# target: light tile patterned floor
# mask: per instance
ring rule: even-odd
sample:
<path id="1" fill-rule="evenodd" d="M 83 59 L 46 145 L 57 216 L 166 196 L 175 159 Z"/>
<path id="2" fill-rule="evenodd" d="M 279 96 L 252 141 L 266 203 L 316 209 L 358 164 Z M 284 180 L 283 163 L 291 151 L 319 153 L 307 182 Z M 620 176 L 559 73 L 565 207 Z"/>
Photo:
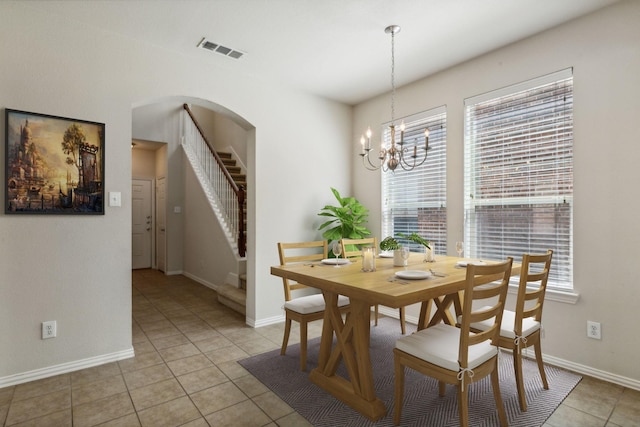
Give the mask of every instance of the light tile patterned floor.
<path id="1" fill-rule="evenodd" d="M 248 427 L 261 426 L 303 427 L 309 425 L 306 421 L 238 364 L 236 360 L 279 348 L 283 333 L 283 324 L 254 329 L 245 325 L 243 317 L 218 303 L 215 292 L 182 276 L 166 276 L 154 270 L 135 270 L 133 274 L 133 337 L 135 358 L 11 387 L 0 389 L 0 426 L 154 426 L 244 426 Z M 640 426 L 640 392 L 586 377 L 549 419 L 543 427 Z M 310 325 L 309 337 L 320 336 L 321 321 Z M 299 334 L 297 328 L 292 332 L 290 343 L 295 343 Z"/>

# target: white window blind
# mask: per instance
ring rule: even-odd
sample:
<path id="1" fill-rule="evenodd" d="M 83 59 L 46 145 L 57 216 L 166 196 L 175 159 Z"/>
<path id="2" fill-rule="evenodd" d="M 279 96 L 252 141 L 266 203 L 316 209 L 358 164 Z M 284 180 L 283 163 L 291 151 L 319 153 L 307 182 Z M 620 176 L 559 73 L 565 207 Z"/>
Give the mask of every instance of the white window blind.
<path id="1" fill-rule="evenodd" d="M 405 126 L 405 144 L 410 152 L 417 141 L 420 147 L 424 142 L 424 131 L 426 127 L 430 131 L 428 156 L 426 162 L 410 171 L 403 170 L 400 166 L 393 172 L 382 173 L 382 237 L 395 236 L 399 233 L 409 234 L 415 232 L 431 242 L 435 253 L 446 253 L 446 109 L 445 106 L 404 118 Z M 385 147 L 390 147 L 390 131 L 386 123 L 383 131 Z M 421 245 L 405 241 L 412 251 L 422 251 Z M 398 131 L 396 137 L 397 142 L 400 136 Z"/>
<path id="2" fill-rule="evenodd" d="M 530 81 L 465 100 L 465 174 L 464 178 L 465 198 L 465 256 L 473 258 L 503 259 L 510 255 L 520 262 L 522 253 L 544 253 L 548 249 L 554 250 L 549 286 L 561 290 L 573 289 L 572 234 L 573 200 L 573 85 L 572 69 L 568 69 Z"/>

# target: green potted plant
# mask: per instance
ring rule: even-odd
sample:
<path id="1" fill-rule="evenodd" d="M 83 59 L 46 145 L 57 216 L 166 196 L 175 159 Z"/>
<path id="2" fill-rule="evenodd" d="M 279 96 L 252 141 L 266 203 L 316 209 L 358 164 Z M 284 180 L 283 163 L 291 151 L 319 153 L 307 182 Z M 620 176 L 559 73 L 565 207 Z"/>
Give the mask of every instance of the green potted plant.
<path id="1" fill-rule="evenodd" d="M 397 237 L 389 236 L 384 239 L 380 242 L 380 250 L 387 251 L 399 249 L 402 246 L 398 239 L 402 239 L 407 240 L 420 244 L 429 249 L 431 249 L 429 242 L 425 239 L 413 231 L 409 236 L 403 233 L 398 233 Z"/>
<path id="2" fill-rule="evenodd" d="M 319 226 L 318 230 L 324 230 L 322 236 L 329 241 L 335 241 L 343 238 L 356 239 L 365 238 L 372 233 L 363 225 L 367 222 L 369 210 L 353 197 L 342 197 L 335 188 L 330 188 L 338 202 L 338 206 L 329 205 L 325 205 L 317 215 L 330 219 Z"/>
<path id="3" fill-rule="evenodd" d="M 425 260 L 429 261 L 433 258 L 430 245 L 428 241 L 413 231 L 411 234 L 407 235 L 403 233 L 398 233 L 396 237 L 388 236 L 380 242 L 380 249 L 383 251 L 394 251 L 394 265 L 399 266 L 405 265 L 400 250 L 402 247 L 402 243 L 397 239 L 407 240 L 421 245 L 425 247 Z M 428 253 L 430 256 L 426 257 Z"/>

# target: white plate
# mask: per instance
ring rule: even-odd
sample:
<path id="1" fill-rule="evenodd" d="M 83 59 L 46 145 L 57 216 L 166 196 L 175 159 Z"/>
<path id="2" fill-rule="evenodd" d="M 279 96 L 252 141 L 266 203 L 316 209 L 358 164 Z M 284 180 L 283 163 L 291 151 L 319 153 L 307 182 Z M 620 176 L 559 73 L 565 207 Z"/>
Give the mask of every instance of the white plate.
<path id="1" fill-rule="evenodd" d="M 432 275 L 429 271 L 415 270 L 403 270 L 395 273 L 396 276 L 403 279 L 409 279 L 413 280 L 426 279 L 431 277 Z"/>
<path id="2" fill-rule="evenodd" d="M 485 262 L 478 260 L 461 260 L 456 263 L 456 266 L 461 267 L 465 267 L 469 264 L 480 265 L 487 265 L 486 262 Z"/>
<path id="3" fill-rule="evenodd" d="M 324 259 L 321 261 L 323 264 L 336 265 L 341 265 L 350 264 L 350 260 L 343 258 L 336 259 L 338 258 L 331 258 L 329 259 Z"/>
<path id="4" fill-rule="evenodd" d="M 391 251 L 383 251 L 385 252 L 380 252 L 379 257 L 382 258 L 393 258 L 394 256 L 393 252 Z"/>

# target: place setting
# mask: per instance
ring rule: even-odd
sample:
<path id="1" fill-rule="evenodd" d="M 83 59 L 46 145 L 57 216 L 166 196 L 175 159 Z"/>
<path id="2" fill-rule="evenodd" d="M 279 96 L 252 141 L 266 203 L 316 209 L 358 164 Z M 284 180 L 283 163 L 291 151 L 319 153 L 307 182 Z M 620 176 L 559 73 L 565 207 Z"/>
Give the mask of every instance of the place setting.
<path id="1" fill-rule="evenodd" d="M 466 268 L 469 264 L 478 265 L 487 265 L 487 263 L 481 260 L 477 259 L 462 259 L 457 261 L 455 265 L 456 268 Z M 461 258 L 464 251 L 464 241 L 456 241 L 456 251 L 459 257 Z"/>

